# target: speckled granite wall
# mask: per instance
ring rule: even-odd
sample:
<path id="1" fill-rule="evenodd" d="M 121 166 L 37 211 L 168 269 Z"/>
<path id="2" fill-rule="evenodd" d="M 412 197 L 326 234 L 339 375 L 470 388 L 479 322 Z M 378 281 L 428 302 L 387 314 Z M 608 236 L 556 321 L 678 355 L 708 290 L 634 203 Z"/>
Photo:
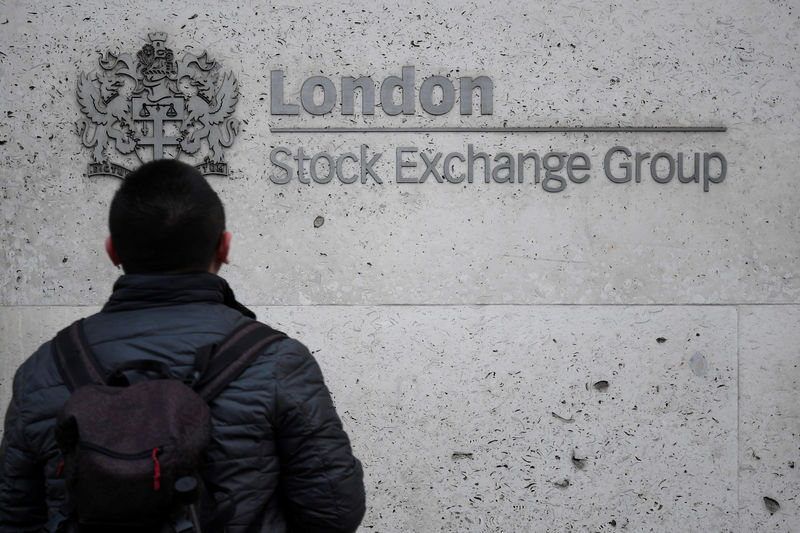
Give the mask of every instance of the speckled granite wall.
<path id="1" fill-rule="evenodd" d="M 234 244 L 231 265 L 223 272 L 244 302 L 257 308 L 261 318 L 299 336 L 318 356 L 365 470 L 370 504 L 363 531 L 800 531 L 798 371 L 800 323 L 798 142 L 800 9 L 793 2 L 695 1 L 589 2 L 296 2 L 249 3 L 15 2 L 0 8 L 0 212 L 3 220 L 0 294 L 0 402 L 5 405 L 14 368 L 53 331 L 102 304 L 118 272 L 103 258 L 107 204 L 119 180 L 86 175 L 93 151 L 80 143 L 79 75 L 99 70 L 98 59 L 109 50 L 136 55 L 152 32 L 164 32 L 177 56 L 205 51 L 238 79 L 238 136 L 225 154 L 230 176 L 208 178 L 226 202 Z M 452 111 L 438 117 L 425 112 L 415 94 L 414 114 L 389 115 L 378 105 L 374 114 L 343 115 L 339 99 L 328 115 L 274 115 L 270 71 L 284 71 L 284 102 L 299 104 L 304 79 L 327 76 L 339 91 L 341 78 L 401 76 L 403 66 L 414 66 L 416 91 L 426 77 L 487 77 L 493 81 L 493 114 L 459 114 L 460 93 Z M 485 183 L 480 169 L 474 182 L 400 183 L 395 149 L 415 146 L 402 176 L 420 176 L 425 167 L 419 153 L 433 159 L 468 150 L 489 153 L 585 153 L 591 166 L 584 184 L 568 180 L 562 192 L 548 192 L 527 173 L 524 183 Z M 606 177 L 602 159 L 615 145 L 642 153 L 723 153 L 727 167 L 722 183 L 657 183 L 646 160 L 641 182 L 615 183 Z M 282 171 L 269 161 L 272 149 L 361 156 L 362 145 L 369 157 L 382 152 L 367 183 L 273 183 Z M 535 127 L 726 127 L 726 132 L 574 132 L 278 133 L 271 128 Z M 344 162 L 346 176 L 360 171 L 353 160 Z M 466 170 L 463 163 L 450 159 L 453 176 Z"/>

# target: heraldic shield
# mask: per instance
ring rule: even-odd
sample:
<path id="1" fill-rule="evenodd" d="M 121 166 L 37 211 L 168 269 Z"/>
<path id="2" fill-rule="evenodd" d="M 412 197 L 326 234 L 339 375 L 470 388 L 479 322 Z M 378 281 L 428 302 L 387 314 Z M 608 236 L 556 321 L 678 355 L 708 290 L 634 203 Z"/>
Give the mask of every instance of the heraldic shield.
<path id="1" fill-rule="evenodd" d="M 230 71 L 222 71 L 219 65 L 204 52 L 200 56 L 187 51 L 179 60 L 166 45 L 166 33 L 150 33 L 148 42 L 136 54 L 107 52 L 99 61 L 100 70 L 81 74 L 78 83 L 77 97 L 82 115 L 77 124 L 83 145 L 92 150 L 92 161 L 89 165 L 87 176 L 113 176 L 124 178 L 133 167 L 154 159 L 179 158 L 193 164 L 205 175 L 229 175 L 224 149 L 230 147 L 239 131 L 239 122 L 234 116 L 238 95 L 237 80 Z"/>

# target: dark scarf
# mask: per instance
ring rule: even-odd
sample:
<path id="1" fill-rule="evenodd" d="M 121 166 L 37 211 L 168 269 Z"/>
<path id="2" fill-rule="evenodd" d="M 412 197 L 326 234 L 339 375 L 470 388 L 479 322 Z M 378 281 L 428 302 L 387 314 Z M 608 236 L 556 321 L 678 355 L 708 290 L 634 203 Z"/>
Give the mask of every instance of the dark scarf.
<path id="1" fill-rule="evenodd" d="M 131 310 L 146 307 L 155 307 L 198 302 L 220 303 L 237 310 L 247 317 L 255 318 L 255 314 L 236 300 L 233 291 L 224 279 L 212 273 L 193 273 L 191 274 L 135 274 L 123 275 L 115 282 L 112 295 L 103 308 L 102 312 L 113 312 Z"/>

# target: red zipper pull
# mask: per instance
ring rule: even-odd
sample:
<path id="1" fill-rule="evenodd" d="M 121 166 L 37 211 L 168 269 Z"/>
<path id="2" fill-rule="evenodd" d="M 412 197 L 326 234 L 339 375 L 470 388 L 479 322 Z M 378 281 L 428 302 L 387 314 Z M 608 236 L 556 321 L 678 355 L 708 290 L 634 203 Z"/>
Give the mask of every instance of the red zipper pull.
<path id="1" fill-rule="evenodd" d="M 152 450 L 152 458 L 154 465 L 154 473 L 153 477 L 154 487 L 154 491 L 158 491 L 160 488 L 160 483 L 161 471 L 160 464 L 157 458 L 157 453 L 161 450 L 157 447 Z"/>

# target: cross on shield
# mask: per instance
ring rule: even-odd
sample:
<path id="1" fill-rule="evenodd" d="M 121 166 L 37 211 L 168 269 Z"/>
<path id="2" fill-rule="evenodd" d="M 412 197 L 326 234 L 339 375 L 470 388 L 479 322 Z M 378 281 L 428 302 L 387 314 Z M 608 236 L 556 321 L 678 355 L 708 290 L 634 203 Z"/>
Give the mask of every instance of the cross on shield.
<path id="1" fill-rule="evenodd" d="M 142 97 L 135 97 L 131 99 L 132 109 L 132 119 L 136 122 L 152 123 L 152 130 L 141 135 L 137 142 L 137 148 L 141 146 L 153 146 L 153 160 L 164 159 L 164 146 L 180 146 L 181 139 L 177 136 L 169 136 L 165 130 L 165 123 L 183 121 L 185 113 L 183 97 L 166 97 L 154 102 Z M 151 129 L 144 126 L 142 132 L 147 131 Z"/>

